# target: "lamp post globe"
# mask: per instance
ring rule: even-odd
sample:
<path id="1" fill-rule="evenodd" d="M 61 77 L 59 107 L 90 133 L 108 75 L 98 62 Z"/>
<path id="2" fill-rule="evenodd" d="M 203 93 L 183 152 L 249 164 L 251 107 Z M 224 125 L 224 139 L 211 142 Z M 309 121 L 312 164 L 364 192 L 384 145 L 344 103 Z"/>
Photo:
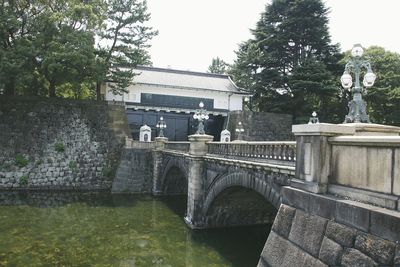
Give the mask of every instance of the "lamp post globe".
<path id="1" fill-rule="evenodd" d="M 352 49 L 351 52 L 352 56 L 355 57 L 361 57 L 363 56 L 364 50 L 360 44 L 355 44 Z"/>
<path id="2" fill-rule="evenodd" d="M 368 71 L 370 72 L 367 72 L 367 75 L 366 73 L 363 80 L 363 84 L 365 87 L 369 87 L 373 86 L 374 82 L 375 82 L 376 76 L 372 71 Z"/>
<path id="3" fill-rule="evenodd" d="M 343 88 L 348 89 L 350 89 L 353 83 L 352 82 L 352 78 L 350 74 L 348 73 L 344 73 L 341 77 L 341 83 L 343 87 Z"/>

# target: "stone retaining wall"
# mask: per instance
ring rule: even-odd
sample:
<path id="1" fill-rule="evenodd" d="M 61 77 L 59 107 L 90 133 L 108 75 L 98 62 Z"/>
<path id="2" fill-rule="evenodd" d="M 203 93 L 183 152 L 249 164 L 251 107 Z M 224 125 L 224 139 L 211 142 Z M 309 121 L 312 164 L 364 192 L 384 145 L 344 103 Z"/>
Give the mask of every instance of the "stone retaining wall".
<path id="1" fill-rule="evenodd" d="M 124 107 L 120 106 L 108 106 L 105 102 L 39 98 L 13 97 L 7 97 L 1 96 L 0 104 L 0 188 L 6 189 L 17 188 L 42 189 L 91 189 L 110 188 L 127 131 L 127 125 Z"/>
<path id="2" fill-rule="evenodd" d="M 279 210 L 271 231 L 262 253 L 258 266 L 400 266 L 400 218 L 398 214 L 387 210 L 359 203 L 353 203 L 328 196 L 322 196 L 287 187 L 283 189 L 283 203 Z"/>
<path id="3" fill-rule="evenodd" d="M 237 125 L 239 121 L 243 124 L 245 130 L 242 135 L 242 139 L 248 141 L 285 141 L 294 140 L 294 136 L 291 131 L 292 123 L 292 116 L 288 114 L 282 114 L 262 112 L 238 111 L 234 111 L 230 113 L 229 124 L 227 128 L 231 133 L 231 140 L 237 140 L 237 134 L 235 131 Z"/>

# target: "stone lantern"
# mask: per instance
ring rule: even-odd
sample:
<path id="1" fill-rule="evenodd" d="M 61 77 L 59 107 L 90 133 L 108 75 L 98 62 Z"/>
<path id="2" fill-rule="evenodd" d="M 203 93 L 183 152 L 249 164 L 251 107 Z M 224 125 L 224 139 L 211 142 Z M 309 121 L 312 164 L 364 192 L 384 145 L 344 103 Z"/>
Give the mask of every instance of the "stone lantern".
<path id="1" fill-rule="evenodd" d="M 145 124 L 146 125 L 143 125 L 140 129 L 139 141 L 144 142 L 151 142 L 151 128 Z"/>
<path id="2" fill-rule="evenodd" d="M 222 131 L 220 135 L 221 136 L 220 141 L 221 142 L 230 142 L 231 136 L 230 131 L 226 129 Z"/>

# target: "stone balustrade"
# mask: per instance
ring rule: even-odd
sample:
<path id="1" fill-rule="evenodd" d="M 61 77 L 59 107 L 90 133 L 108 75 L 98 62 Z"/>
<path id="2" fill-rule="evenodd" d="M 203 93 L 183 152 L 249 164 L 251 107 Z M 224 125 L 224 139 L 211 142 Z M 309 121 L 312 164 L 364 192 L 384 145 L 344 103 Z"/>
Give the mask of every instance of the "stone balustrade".
<path id="1" fill-rule="evenodd" d="M 293 125 L 293 131 L 296 137 L 297 147 L 296 176 L 291 181 L 291 186 L 315 193 L 327 193 L 394 210 L 400 210 L 400 127 L 371 124 L 345 124 L 337 125 L 320 123 L 311 125 Z"/>
<path id="2" fill-rule="evenodd" d="M 188 152 L 190 147 L 190 142 L 185 142 L 173 141 L 169 141 L 165 143 L 165 147 L 163 147 L 167 150 L 172 150 L 177 151 Z"/>
<path id="3" fill-rule="evenodd" d="M 270 141 L 268 142 L 231 142 L 227 143 L 221 142 L 213 142 L 208 144 L 209 148 L 207 153 L 211 154 L 229 156 L 238 157 L 255 158 L 282 161 L 295 162 L 296 158 L 296 142 L 292 141 L 284 141 L 282 142 Z"/>
<path id="4" fill-rule="evenodd" d="M 386 207 L 392 209 L 396 209 L 400 194 L 400 136 L 336 136 L 328 139 L 331 149 L 331 166 L 328 191 L 335 194 L 354 197 L 359 200 L 367 202 L 372 202 L 377 205 Z M 376 194 L 366 194 L 363 190 L 373 191 Z"/>

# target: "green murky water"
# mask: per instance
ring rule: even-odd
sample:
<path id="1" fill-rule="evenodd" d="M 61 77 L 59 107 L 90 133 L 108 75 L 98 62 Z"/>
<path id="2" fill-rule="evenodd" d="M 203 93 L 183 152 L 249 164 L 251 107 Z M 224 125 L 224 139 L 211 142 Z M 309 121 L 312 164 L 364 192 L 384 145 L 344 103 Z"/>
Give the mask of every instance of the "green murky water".
<path id="1" fill-rule="evenodd" d="M 182 219 L 186 206 L 185 197 L 154 198 L 147 196 L 117 196 L 104 193 L 69 194 L 21 193 L 0 193 L 0 266 L 246 266 L 256 266 L 261 251 L 269 231 L 268 227 L 250 227 L 193 231 L 187 228 Z"/>

